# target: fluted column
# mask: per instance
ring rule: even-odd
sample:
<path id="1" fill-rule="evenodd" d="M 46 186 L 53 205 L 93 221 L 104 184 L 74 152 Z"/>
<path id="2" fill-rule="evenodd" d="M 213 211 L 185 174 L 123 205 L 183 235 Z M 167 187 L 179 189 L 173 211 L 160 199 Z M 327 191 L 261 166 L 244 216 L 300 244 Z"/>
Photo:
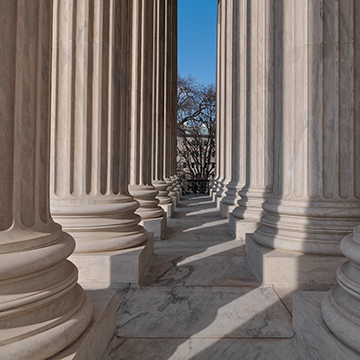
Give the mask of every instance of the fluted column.
<path id="1" fill-rule="evenodd" d="M 166 7 L 167 1 L 163 0 L 154 0 L 154 61 L 153 65 L 154 69 L 153 94 L 153 149 L 152 153 L 153 169 L 153 185 L 159 192 L 157 198 L 159 199 L 160 205 L 172 205 L 172 200 L 167 191 L 168 185 L 165 181 L 164 167 L 165 157 L 164 150 L 168 144 L 165 141 L 165 113 L 164 115 L 165 108 L 164 104 L 165 98 L 165 64 L 166 58 L 165 45 L 166 23 Z"/>
<path id="2" fill-rule="evenodd" d="M 140 207 L 136 210 L 142 219 L 154 219 L 164 216 L 164 212 L 162 208 L 158 206 L 159 200 L 155 198 L 158 192 L 152 184 L 151 159 L 152 137 L 152 96 L 151 98 L 153 75 L 153 64 L 152 60 L 153 46 L 154 1 L 150 0 L 132 0 L 131 53 L 131 70 L 130 129 L 130 181 L 129 190 L 131 195 L 140 203 Z"/>
<path id="3" fill-rule="evenodd" d="M 294 252 L 327 255 L 341 255 L 339 245 L 342 238 L 351 231 L 354 226 L 360 222 L 360 183 L 357 179 L 360 171 L 360 165 L 358 160 L 359 146 L 358 104 L 359 92 L 358 69 L 359 65 L 358 44 L 354 42 L 356 23 L 355 11 L 358 6 L 356 1 L 346 0 L 340 2 L 331 0 L 305 1 L 290 0 L 275 4 L 278 8 L 274 11 L 280 19 L 274 20 L 277 25 L 275 37 L 277 39 L 275 96 L 275 180 L 274 195 L 264 204 L 265 214 L 261 221 L 262 225 L 254 234 L 254 241 L 267 247 Z"/>
<path id="4" fill-rule="evenodd" d="M 52 118 L 51 175 L 51 210 L 54 217 L 76 239 L 76 253 L 104 252 L 123 249 L 143 244 L 148 238 L 148 233 L 139 225 L 140 217 L 134 212 L 140 205 L 128 194 L 129 166 L 129 121 L 130 115 L 129 98 L 130 70 L 129 66 L 131 15 L 133 10 L 129 0 L 118 2 L 110 0 L 58 0 L 54 9 L 56 18 L 54 29 L 53 56 Z"/>
<path id="5" fill-rule="evenodd" d="M 92 304 L 87 294 L 77 283 L 77 268 L 66 259 L 73 251 L 75 244 L 73 238 L 62 231 L 60 226 L 52 221 L 49 210 L 49 135 L 50 113 L 49 109 L 50 81 L 50 68 L 52 9 L 53 3 L 49 0 L 30 1 L 26 0 L 0 0 L 0 29 L 1 33 L 0 72 L 1 113 L 0 118 L 0 188 L 0 349 L 0 359 L 44 359 L 52 356 L 71 344 L 84 332 L 92 317 Z"/>
<path id="6" fill-rule="evenodd" d="M 165 63 L 164 86 L 164 155 L 164 179 L 168 186 L 167 190 L 170 197 L 176 196 L 176 192 L 174 190 L 174 181 L 172 178 L 173 158 L 172 154 L 173 148 L 173 129 L 176 122 L 176 117 L 174 113 L 174 103 L 173 80 L 174 76 L 177 76 L 177 68 L 174 68 L 174 63 L 173 58 L 178 53 L 174 51 L 175 47 L 173 35 L 174 20 L 174 14 L 177 14 L 177 7 L 175 6 L 176 2 L 173 0 L 165 0 L 165 44 L 164 42 L 165 50 Z"/>
<path id="7" fill-rule="evenodd" d="M 243 226 L 245 231 L 254 231 L 259 223 L 263 212 L 262 205 L 272 192 L 273 180 L 273 104 L 274 38 L 274 0 L 255 0 L 250 3 L 244 4 L 240 16 L 247 16 L 249 20 L 246 35 L 247 42 L 245 59 L 248 79 L 244 81 L 246 87 L 241 89 L 246 92 L 244 102 L 246 122 L 246 183 L 240 192 L 241 198 L 238 202 L 238 207 L 234 209 L 233 214 L 236 221 L 243 220 L 253 222 L 255 226 L 251 229 L 242 222 L 237 225 L 239 227 Z"/>
<path id="8" fill-rule="evenodd" d="M 222 216 L 227 217 L 229 213 L 235 208 L 240 197 L 239 192 L 245 184 L 246 148 L 246 78 L 247 74 L 246 70 L 246 38 L 247 18 L 246 13 L 247 5 L 247 1 L 232 0 L 232 32 L 231 37 L 228 37 L 228 41 L 232 41 L 232 57 L 231 62 L 228 66 L 229 79 L 228 83 L 229 95 L 227 101 L 229 102 L 228 106 L 227 127 L 229 141 L 227 144 L 228 157 L 228 172 L 231 179 L 226 186 L 226 196 L 222 199 L 220 209 Z"/>
<path id="9" fill-rule="evenodd" d="M 329 15 L 325 25 L 336 28 L 335 34 L 328 35 L 324 47 L 326 63 L 329 70 L 335 67 L 337 75 L 327 80 L 331 82 L 327 86 L 338 84 L 338 92 L 332 91 L 334 97 L 338 99 L 334 105 L 339 115 L 338 124 L 344 121 L 348 128 L 340 128 L 341 132 L 337 141 L 341 142 L 341 150 L 338 154 L 338 163 L 341 167 L 341 181 L 337 185 L 342 198 L 348 197 L 353 193 L 355 198 L 360 198 L 360 183 L 359 179 L 360 171 L 359 161 L 360 149 L 360 126 L 359 122 L 360 110 L 360 104 L 358 100 L 360 95 L 360 25 L 357 19 L 360 12 L 360 3 L 356 1 L 343 1 L 338 3 L 333 2 L 325 4 L 325 13 Z M 360 341 L 359 337 L 360 329 L 360 225 L 354 228 L 352 233 L 344 237 L 340 244 L 340 248 L 347 261 L 337 269 L 337 284 L 325 297 L 322 304 L 322 312 L 325 322 L 335 336 L 352 349 L 360 353 Z M 335 25 L 335 18 L 339 25 Z"/>
<path id="10" fill-rule="evenodd" d="M 217 87 L 217 94 L 219 94 L 217 100 L 218 113 L 217 114 L 218 141 L 216 150 L 219 158 L 217 164 L 219 176 L 217 182 L 216 200 L 218 204 L 225 195 L 227 179 L 227 157 L 231 155 L 227 151 L 227 122 L 227 118 L 229 108 L 227 106 L 227 82 L 229 74 L 227 72 L 227 61 L 231 61 L 228 56 L 229 54 L 229 49 L 232 45 L 230 41 L 228 43 L 227 38 L 231 13 L 229 11 L 230 7 L 230 3 L 226 1 L 220 0 L 220 25 L 219 34 L 220 38 L 218 51 L 220 51 L 218 69 L 220 73 L 218 78 Z"/>
<path id="11" fill-rule="evenodd" d="M 171 16 L 171 32 L 172 36 L 171 41 L 171 92 L 172 90 L 171 97 L 171 146 L 170 169 L 171 179 L 174 180 L 173 189 L 177 194 L 181 187 L 179 178 L 177 174 L 177 71 L 178 67 L 177 42 L 177 30 L 178 26 L 177 21 L 177 0 L 171 3 L 172 7 Z"/>
<path id="12" fill-rule="evenodd" d="M 220 174 L 220 121 L 220 93 L 221 69 L 221 32 L 222 24 L 221 19 L 222 2 L 218 0 L 217 7 L 217 27 L 216 50 L 216 90 L 217 88 L 216 97 L 216 158 L 216 162 L 215 175 L 213 179 L 212 190 L 212 196 L 216 196 L 217 191 L 219 190 Z"/>

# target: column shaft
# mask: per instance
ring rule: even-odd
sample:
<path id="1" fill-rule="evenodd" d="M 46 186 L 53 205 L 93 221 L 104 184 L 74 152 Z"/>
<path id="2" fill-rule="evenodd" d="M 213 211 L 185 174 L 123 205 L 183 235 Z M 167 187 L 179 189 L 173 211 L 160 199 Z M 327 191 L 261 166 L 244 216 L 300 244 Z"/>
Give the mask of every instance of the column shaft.
<path id="1" fill-rule="evenodd" d="M 357 78 L 358 59 L 354 39 L 355 22 L 354 13 L 355 2 L 351 0 L 339 1 L 328 0 L 316 1 L 303 1 L 289 0 L 282 3 L 276 3 L 276 37 L 275 120 L 275 181 L 274 194 L 264 205 L 265 215 L 262 219 L 262 226 L 254 233 L 254 240 L 264 246 L 282 250 L 325 255 L 341 255 L 339 246 L 340 240 L 360 221 L 360 208 L 359 203 L 360 183 L 356 181 L 360 170 L 360 166 L 356 155 L 359 151 L 357 115 L 359 106 L 356 101 L 360 83 Z"/>
<path id="2" fill-rule="evenodd" d="M 51 179 L 51 210 L 55 219 L 63 225 L 76 239 L 76 252 L 99 252 L 117 250 L 135 246 L 144 243 L 148 237 L 146 231 L 139 225 L 140 217 L 134 213 L 139 205 L 128 193 L 129 169 L 129 153 L 130 85 L 130 33 L 132 9 L 128 0 L 117 2 L 106 0 L 88 1 L 60 0 L 54 9 L 56 18 L 54 27 L 53 58 L 52 114 Z"/>
<path id="3" fill-rule="evenodd" d="M 5 359 L 44 359 L 52 356 L 71 344 L 84 332 L 92 317 L 92 304 L 87 294 L 77 283 L 77 268 L 65 259 L 74 251 L 75 241 L 67 234 L 62 232 L 61 227 L 52 220 L 49 210 L 49 174 L 50 67 L 52 16 L 53 1 L 47 0 L 32 1 L 22 0 L 6 1 L 0 0 L 0 30 L 2 35 L 0 41 L 1 48 L 0 57 L 1 98 L 0 145 L 0 185 L 2 190 L 0 194 L 0 332 L 0 358 Z"/>
<path id="4" fill-rule="evenodd" d="M 327 161 L 325 166 L 329 169 L 339 168 L 341 176 L 337 179 L 326 179 L 324 195 L 328 196 L 337 193 L 339 198 L 352 200 L 360 196 L 359 166 L 360 144 L 360 125 L 358 120 L 360 115 L 360 104 L 358 100 L 360 89 L 360 24 L 354 14 L 360 14 L 360 3 L 356 1 L 326 1 L 324 5 L 324 9 L 328 15 L 326 26 L 328 33 L 331 29 L 336 30 L 326 36 L 324 67 L 325 63 L 331 77 L 324 79 L 327 87 L 338 87 L 331 90 L 325 99 L 329 102 L 327 112 L 337 111 L 339 118 L 327 124 L 326 130 L 329 134 L 332 127 L 336 126 L 339 130 L 338 136 L 330 139 L 338 144 L 338 154 L 334 153 L 331 144 L 327 144 L 326 151 L 331 151 L 332 156 Z M 325 322 L 335 336 L 352 349 L 360 353 L 360 343 L 359 339 L 360 325 L 360 226 L 356 226 L 352 233 L 344 237 L 340 245 L 342 253 L 349 261 L 345 262 L 337 271 L 337 285 L 325 296 L 322 306 L 322 312 Z"/>
<path id="5" fill-rule="evenodd" d="M 153 48 L 153 36 L 154 18 L 153 14 L 154 6 L 154 1 L 150 0 L 132 0 L 131 55 L 131 83 L 130 116 L 130 182 L 129 189 L 130 193 L 140 204 L 137 214 L 143 219 L 152 219 L 162 217 L 164 213 L 163 209 L 158 206 L 159 200 L 155 198 L 158 192 L 152 185 L 151 159 L 152 137 L 152 99 L 151 95 L 153 76 L 153 64 L 152 60 Z"/>
<path id="6" fill-rule="evenodd" d="M 226 71 L 227 67 L 226 64 L 228 47 L 230 45 L 226 37 L 229 18 L 229 14 L 227 10 L 229 6 L 227 1 L 220 0 L 220 28 L 218 34 L 220 38 L 219 43 L 219 51 L 220 49 L 218 70 L 220 72 L 217 85 L 217 95 L 218 93 L 217 104 L 218 109 L 217 116 L 218 139 L 217 150 L 219 158 L 217 165 L 219 169 L 219 177 L 217 183 L 216 196 L 219 201 L 225 195 L 226 175 L 226 160 L 227 156 L 226 149 L 226 109 L 226 87 L 227 75 Z"/>
<path id="7" fill-rule="evenodd" d="M 242 89 L 246 94 L 244 101 L 244 110 L 246 122 L 243 127 L 246 132 L 246 140 L 242 139 L 246 144 L 246 184 L 240 192 L 241 198 L 238 203 L 238 207 L 232 212 L 235 218 L 259 222 L 263 212 L 262 205 L 272 192 L 273 180 L 273 96 L 274 46 L 273 42 L 274 36 L 274 0 L 255 0 L 242 7 L 248 18 L 248 24 L 246 34 L 246 54 L 244 58 L 248 78 L 242 82 L 246 84 Z"/>
<path id="8" fill-rule="evenodd" d="M 175 51 L 174 53 L 173 34 L 174 18 L 174 9 L 176 12 L 175 2 L 172 0 L 165 0 L 165 65 L 164 88 L 164 154 L 166 154 L 163 159 L 164 173 L 164 179 L 168 186 L 167 190 L 171 198 L 177 195 L 173 187 L 174 181 L 172 178 L 173 174 L 172 170 L 173 166 L 173 132 L 174 124 L 176 124 L 176 116 L 174 116 L 174 103 L 173 80 L 174 77 L 177 73 L 177 69 L 174 69 L 174 64 L 173 57 L 177 55 Z"/>
<path id="9" fill-rule="evenodd" d="M 220 155 L 220 92 L 221 70 L 221 28 L 222 26 L 221 19 L 222 2 L 218 0 L 217 9 L 217 32 L 216 49 L 217 47 L 216 54 L 217 57 L 216 62 L 216 85 L 217 89 L 216 98 L 216 105 L 217 103 L 216 110 L 216 166 L 214 180 L 213 178 L 212 193 L 215 194 L 219 190 L 220 174 L 220 164 L 221 160 Z"/>
<path id="10" fill-rule="evenodd" d="M 158 198 L 161 205 L 172 204 L 172 200 L 169 196 L 167 189 L 168 185 L 165 181 L 166 174 L 164 174 L 164 164 L 165 160 L 164 151 L 167 145 L 165 141 L 166 134 L 165 133 L 165 86 L 166 52 L 165 44 L 167 5 L 167 0 L 155 0 L 154 5 L 154 64 L 153 99 L 153 149 L 152 153 L 153 169 L 153 186 L 159 191 Z"/>
<path id="11" fill-rule="evenodd" d="M 239 192 L 245 184 L 246 156 L 246 80 L 247 73 L 246 70 L 246 31 L 247 18 L 246 14 L 247 2 L 242 0 L 241 1 L 233 0 L 232 23 L 232 39 L 233 37 L 232 62 L 229 68 L 229 98 L 231 110 L 227 116 L 228 122 L 227 129 L 229 130 L 228 155 L 228 160 L 232 162 L 228 164 L 229 173 L 231 180 L 226 186 L 227 190 L 226 195 L 222 200 L 223 205 L 230 207 L 236 205 L 240 197 Z M 232 41 L 230 36 L 227 41 Z"/>

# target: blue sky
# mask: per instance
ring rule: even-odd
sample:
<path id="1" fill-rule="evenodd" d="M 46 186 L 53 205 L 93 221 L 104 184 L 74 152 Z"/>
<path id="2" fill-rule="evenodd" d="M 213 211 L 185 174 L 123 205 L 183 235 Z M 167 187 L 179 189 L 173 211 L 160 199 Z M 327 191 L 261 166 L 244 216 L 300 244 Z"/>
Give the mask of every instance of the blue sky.
<path id="1" fill-rule="evenodd" d="M 215 83 L 216 79 L 216 32 L 217 10 L 217 0 L 178 0 L 178 67 L 182 76 L 186 76 L 190 74 L 196 78 L 200 83 Z"/>

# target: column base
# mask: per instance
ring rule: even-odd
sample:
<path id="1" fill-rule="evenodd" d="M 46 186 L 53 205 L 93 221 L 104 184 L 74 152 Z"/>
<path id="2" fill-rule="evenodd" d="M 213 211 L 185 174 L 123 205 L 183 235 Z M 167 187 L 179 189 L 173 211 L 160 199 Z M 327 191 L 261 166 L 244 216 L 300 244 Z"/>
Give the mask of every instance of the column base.
<path id="1" fill-rule="evenodd" d="M 146 219 L 141 221 L 140 224 L 141 225 L 149 232 L 153 233 L 154 235 L 154 239 L 157 240 L 161 240 L 165 239 L 165 235 L 167 227 L 167 219 L 165 215 L 164 216 L 159 218 L 153 219 Z"/>
<path id="2" fill-rule="evenodd" d="M 334 336 L 324 322 L 321 311 L 321 304 L 326 292 L 296 292 L 293 296 L 293 328 L 296 334 L 295 341 L 305 359 L 328 360 L 360 360 L 360 354 L 349 348 Z"/>
<path id="3" fill-rule="evenodd" d="M 220 216 L 225 219 L 225 218 L 229 218 L 229 215 L 237 206 L 238 205 L 234 205 L 224 204 L 222 200 L 220 203 Z"/>
<path id="4" fill-rule="evenodd" d="M 103 354 L 115 331 L 116 323 L 116 296 L 114 291 L 104 290 L 90 290 L 88 292 L 92 300 L 94 312 L 91 322 L 81 337 L 72 345 L 55 356 L 51 357 L 52 360 L 99 360 Z"/>
<path id="5" fill-rule="evenodd" d="M 165 217 L 170 218 L 174 217 L 175 211 L 174 206 L 174 202 L 167 204 L 159 204 L 160 207 L 162 207 L 165 213 Z"/>
<path id="6" fill-rule="evenodd" d="M 94 253 L 75 253 L 68 258 L 79 268 L 79 281 L 81 284 L 88 283 L 95 283 L 107 287 L 115 286 L 119 284 L 130 283 L 139 284 L 145 273 L 153 257 L 154 239 L 153 234 L 149 234 L 149 240 L 143 245 L 123 250 Z"/>
<path id="7" fill-rule="evenodd" d="M 252 234 L 247 234 L 245 245 L 246 258 L 252 269 L 264 286 L 272 286 L 296 288 L 308 285 L 321 285 L 336 284 L 336 270 L 342 263 L 346 261 L 346 257 L 336 256 L 326 256 L 314 255 L 291 253 L 270 249 L 257 244 L 253 239 Z"/>
<path id="8" fill-rule="evenodd" d="M 239 240 L 245 240 L 246 234 L 251 234 L 260 226 L 260 222 L 255 221 L 251 221 L 237 218 L 231 213 L 229 215 L 229 228 L 231 233 Z"/>

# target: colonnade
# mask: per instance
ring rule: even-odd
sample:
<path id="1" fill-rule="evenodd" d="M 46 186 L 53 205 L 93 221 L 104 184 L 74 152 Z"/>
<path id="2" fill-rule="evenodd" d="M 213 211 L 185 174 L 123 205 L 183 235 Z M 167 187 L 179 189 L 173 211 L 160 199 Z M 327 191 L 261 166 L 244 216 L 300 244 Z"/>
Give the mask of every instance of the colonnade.
<path id="1" fill-rule="evenodd" d="M 360 351 L 359 333 L 360 329 L 360 276 L 359 272 L 360 246 L 359 228 L 360 218 L 360 121 L 360 104 L 358 95 L 360 90 L 360 49 L 359 2 L 351 0 L 282 1 L 268 0 L 219 0 L 218 5 L 218 96 L 217 171 L 212 191 L 221 203 L 222 215 L 229 218 L 230 229 L 240 239 L 246 240 L 247 256 L 254 269 L 258 270 L 265 284 L 295 287 L 309 285 L 338 283 L 324 298 L 322 309 L 323 319 L 336 337 L 355 351 Z M 238 190 L 239 200 L 234 208 L 234 189 Z"/>
<path id="2" fill-rule="evenodd" d="M 0 42 L 2 50 L 0 54 L 0 118 L 0 185 L 0 255 L 2 260 L 0 267 L 0 357 L 5 359 L 44 359 L 52 356 L 76 341 L 89 325 L 93 314 L 92 303 L 86 292 L 78 283 L 77 257 L 73 252 L 89 260 L 80 264 L 80 274 L 88 266 L 100 284 L 106 276 L 110 283 L 130 280 L 112 268 L 118 264 L 111 261 L 119 255 L 124 266 L 129 266 L 129 254 L 148 247 L 146 254 L 136 258 L 136 266 L 143 272 L 152 255 L 152 237 L 146 229 L 148 219 L 163 224 L 166 216 L 159 203 L 173 204 L 176 154 L 176 39 L 176 1 L 164 0 L 38 0 L 0 0 Z M 165 184 L 158 195 L 157 183 Z M 102 268 L 105 259 L 112 264 Z M 103 274 L 111 268 L 112 274 Z"/>

